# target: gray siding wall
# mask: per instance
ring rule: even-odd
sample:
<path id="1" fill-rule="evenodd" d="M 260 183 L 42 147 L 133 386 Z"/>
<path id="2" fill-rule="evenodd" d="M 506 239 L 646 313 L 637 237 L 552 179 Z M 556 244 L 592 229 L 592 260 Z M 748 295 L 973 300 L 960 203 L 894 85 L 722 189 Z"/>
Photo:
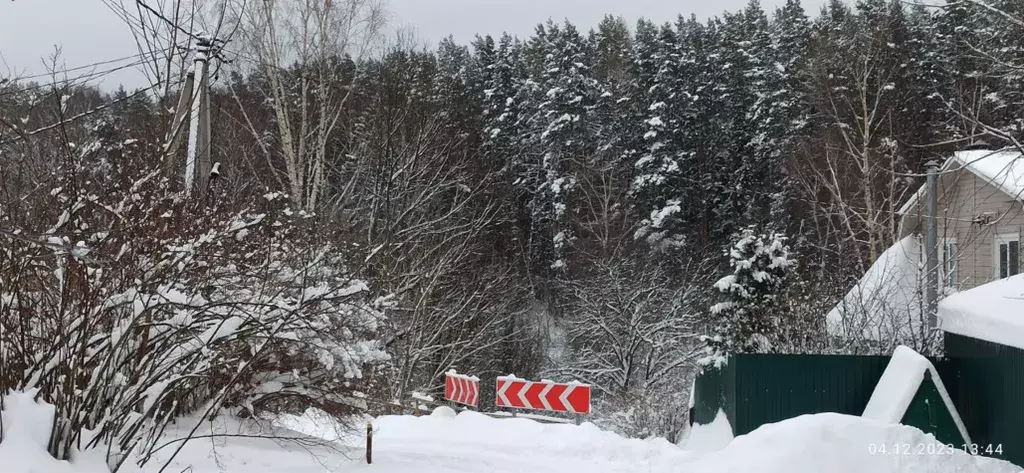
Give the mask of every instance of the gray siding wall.
<path id="1" fill-rule="evenodd" d="M 958 289 L 965 290 L 993 281 L 996 277 L 995 256 L 995 239 L 998 234 L 1012 233 L 1019 236 L 1024 228 L 1024 209 L 1021 202 L 1008 195 L 971 172 L 964 170 L 946 175 L 939 182 L 939 238 L 956 237 L 958 252 Z M 924 229 L 922 216 L 924 210 L 922 202 L 904 218 L 904 233 L 922 233 Z M 991 216 L 991 223 L 978 225 L 973 220 L 987 213 Z"/>

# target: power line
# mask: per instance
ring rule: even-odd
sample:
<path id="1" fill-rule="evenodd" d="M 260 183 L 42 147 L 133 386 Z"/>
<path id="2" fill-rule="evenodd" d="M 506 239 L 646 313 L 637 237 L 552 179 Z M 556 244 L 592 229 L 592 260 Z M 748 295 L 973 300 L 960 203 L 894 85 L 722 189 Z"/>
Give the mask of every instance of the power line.
<path id="1" fill-rule="evenodd" d="M 55 123 L 27 132 L 14 131 L 19 135 L 7 140 L 0 141 L 0 145 L 5 145 L 10 144 L 27 139 L 32 136 L 58 127 L 65 124 L 70 123 L 97 113 L 117 104 L 131 99 L 148 92 L 160 86 L 162 84 L 157 84 L 141 89 L 139 89 L 133 93 L 126 96 L 106 103 L 81 113 L 64 119 Z M 177 81 L 176 86 L 184 81 L 184 79 Z"/>
<path id="2" fill-rule="evenodd" d="M 12 82 L 18 86 L 6 91 L 0 92 L 0 97 L 7 96 L 22 92 L 48 88 L 60 85 L 69 85 L 78 84 L 101 78 L 116 72 L 134 67 L 140 66 L 147 62 L 148 58 L 142 58 L 143 54 L 85 65 L 69 69 L 57 71 L 46 74 L 41 74 L 19 78 Z M 17 85 L 22 81 L 47 76 L 56 76 L 69 71 L 76 70 L 80 70 L 100 65 L 116 63 L 130 58 L 136 58 L 136 60 L 130 63 L 117 66 L 112 68 L 89 72 L 73 77 L 62 79 L 54 82 L 32 83 L 25 85 Z M 171 50 L 169 47 L 161 51 Z"/>
<path id="3" fill-rule="evenodd" d="M 196 40 L 202 39 L 201 37 L 185 29 L 176 23 L 168 19 L 164 15 L 141 0 L 135 0 L 136 4 L 154 15 L 159 19 L 163 21 L 168 25 L 182 33 Z"/>
<path id="4" fill-rule="evenodd" d="M 17 76 L 13 78 L 13 81 L 25 81 L 45 77 L 49 77 L 57 73 L 65 73 L 105 65 L 112 64 L 132 59 L 137 59 L 148 54 L 149 53 L 138 53 L 133 55 L 123 57 L 74 67 L 70 68 L 66 68 L 56 71 L 25 76 Z M 163 51 L 169 50 L 169 48 L 165 48 Z"/>

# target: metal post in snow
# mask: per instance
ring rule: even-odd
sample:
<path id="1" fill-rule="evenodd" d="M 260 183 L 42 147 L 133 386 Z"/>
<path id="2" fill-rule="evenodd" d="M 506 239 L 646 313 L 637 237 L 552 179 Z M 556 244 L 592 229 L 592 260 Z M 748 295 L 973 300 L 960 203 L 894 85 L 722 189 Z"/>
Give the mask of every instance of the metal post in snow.
<path id="1" fill-rule="evenodd" d="M 927 252 L 926 271 L 926 306 L 928 331 L 934 330 L 937 325 L 938 285 L 939 284 L 938 271 L 939 267 L 938 256 L 937 200 L 938 196 L 937 182 L 939 163 L 933 160 L 926 163 L 927 173 L 927 187 L 926 216 L 927 226 L 925 251 Z"/>

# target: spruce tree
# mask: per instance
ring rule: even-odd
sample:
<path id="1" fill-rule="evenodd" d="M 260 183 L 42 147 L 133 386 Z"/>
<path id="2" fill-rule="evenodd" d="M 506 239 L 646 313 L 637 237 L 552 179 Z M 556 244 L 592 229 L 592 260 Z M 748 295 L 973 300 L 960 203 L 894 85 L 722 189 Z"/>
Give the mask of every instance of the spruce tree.
<path id="1" fill-rule="evenodd" d="M 768 353 L 779 349 L 785 321 L 783 313 L 779 309 L 779 297 L 786 284 L 795 263 L 783 235 L 760 233 L 752 226 L 744 229 L 728 252 L 730 273 L 714 284 L 714 289 L 721 294 L 721 301 L 711 306 L 712 332 L 703 338 L 708 347 L 702 363 L 717 363 L 728 354 L 739 353 Z"/>

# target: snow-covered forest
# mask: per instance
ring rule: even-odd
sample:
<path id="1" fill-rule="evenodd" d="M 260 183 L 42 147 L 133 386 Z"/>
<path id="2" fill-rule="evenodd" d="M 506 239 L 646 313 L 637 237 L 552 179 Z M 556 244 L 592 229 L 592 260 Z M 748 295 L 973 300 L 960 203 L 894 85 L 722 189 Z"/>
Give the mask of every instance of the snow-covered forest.
<path id="1" fill-rule="evenodd" d="M 920 185 L 925 162 L 971 146 L 1019 146 L 1024 136 L 1024 3 L 1017 0 L 950 0 L 927 6 L 884 0 L 833 1 L 820 11 L 807 11 L 795 0 L 772 12 L 757 4 L 707 20 L 628 24 L 612 16 L 593 26 L 548 20 L 529 37 L 482 33 L 471 45 L 444 40 L 435 47 L 387 34 L 381 5 L 369 0 L 296 2 L 249 2 L 228 8 L 220 34 L 226 41 L 210 77 L 211 160 L 216 163 L 203 192 L 185 197 L 183 177 L 185 156 L 173 118 L 186 68 L 192 65 L 187 2 L 166 2 L 167 11 L 112 7 L 140 39 L 138 64 L 153 82 L 149 89 L 108 91 L 89 84 L 105 67 L 34 77 L 0 77 L 0 390 L 34 391 L 58 409 L 49 451 L 60 459 L 76 449 L 104 448 L 113 471 L 133 451 L 146 452 L 175 417 L 228 409 L 243 417 L 317 407 L 337 416 L 387 413 L 416 393 L 438 393 L 449 368 L 490 380 L 504 374 L 592 383 L 599 422 L 628 435 L 678 436 L 686 422 L 690 381 L 700 363 L 713 363 L 725 352 L 824 353 L 888 353 L 898 342 L 829 338 L 823 317 L 898 236 L 896 211 Z M 491 406 L 493 392 L 484 389 L 481 406 Z"/>

